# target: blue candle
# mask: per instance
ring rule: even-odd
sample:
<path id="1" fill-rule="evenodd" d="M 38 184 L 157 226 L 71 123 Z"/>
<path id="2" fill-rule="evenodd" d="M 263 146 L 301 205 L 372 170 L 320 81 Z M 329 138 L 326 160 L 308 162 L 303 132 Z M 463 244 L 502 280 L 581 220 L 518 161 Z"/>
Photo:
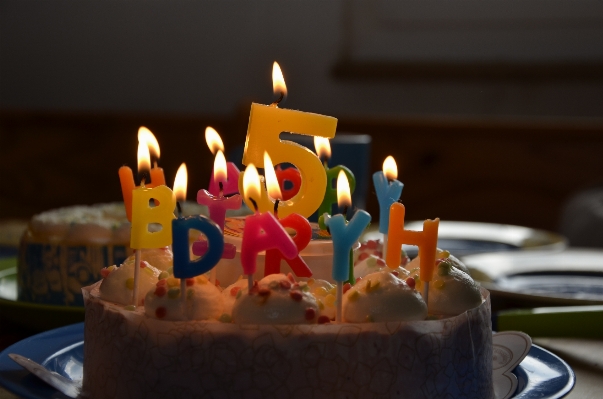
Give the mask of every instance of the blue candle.
<path id="1" fill-rule="evenodd" d="M 324 215 L 324 221 L 327 227 L 329 228 L 333 243 L 333 264 L 332 275 L 334 281 L 343 282 L 349 279 L 349 273 L 350 251 L 352 247 L 359 239 L 370 222 L 371 218 L 370 214 L 363 210 L 357 210 L 353 218 L 347 224 L 344 215 L 340 214 L 331 217 L 327 214 Z"/>
<path id="2" fill-rule="evenodd" d="M 393 203 L 398 201 L 401 195 L 404 185 L 400 181 L 396 180 L 397 176 L 397 167 L 394 159 L 389 155 L 384 162 L 383 167 L 383 171 L 380 171 L 373 174 L 373 181 L 379 204 L 380 209 L 379 226 L 379 232 L 383 234 L 388 234 L 390 208 Z"/>
<path id="3" fill-rule="evenodd" d="M 196 215 L 183 218 L 179 218 L 172 221 L 172 235 L 173 267 L 174 277 L 182 279 L 191 278 L 209 271 L 220 261 L 224 247 L 224 241 L 221 229 L 216 223 L 203 216 Z M 203 256 L 191 262 L 189 248 L 189 229 L 193 229 L 201 231 L 207 237 L 208 249 Z"/>

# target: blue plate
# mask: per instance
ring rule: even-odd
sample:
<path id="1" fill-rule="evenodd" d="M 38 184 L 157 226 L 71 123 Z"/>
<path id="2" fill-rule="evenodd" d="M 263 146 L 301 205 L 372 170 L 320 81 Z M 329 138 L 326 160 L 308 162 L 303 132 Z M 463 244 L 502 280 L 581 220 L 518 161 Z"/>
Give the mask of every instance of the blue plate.
<path id="1" fill-rule="evenodd" d="M 25 370 L 8 357 L 8 353 L 16 353 L 22 355 L 42 364 L 49 369 L 73 380 L 81 379 L 83 374 L 83 335 L 84 327 L 83 322 L 49 331 L 30 337 L 15 344 L 0 353 L 0 385 L 19 396 L 30 399 L 60 398 L 64 396 Z M 567 363 L 552 353 L 540 347 L 533 345 L 527 356 L 513 372 L 518 377 L 519 383 L 514 399 L 556 399 L 564 396 L 571 391 L 575 382 L 575 377 L 574 373 Z"/>

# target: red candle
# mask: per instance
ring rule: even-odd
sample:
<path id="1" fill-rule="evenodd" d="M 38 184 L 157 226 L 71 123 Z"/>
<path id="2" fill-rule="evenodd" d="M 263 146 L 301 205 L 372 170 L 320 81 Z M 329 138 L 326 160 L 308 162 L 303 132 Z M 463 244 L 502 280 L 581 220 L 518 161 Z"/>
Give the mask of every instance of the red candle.
<path id="1" fill-rule="evenodd" d="M 275 172 L 279 183 L 280 189 L 282 193 L 282 199 L 286 201 L 294 197 L 299 191 L 301 184 L 301 176 L 299 171 L 294 167 L 290 167 L 282 170 L 280 163 L 276 168 Z M 285 187 L 289 184 L 289 188 Z"/>
<path id="2" fill-rule="evenodd" d="M 292 259 L 286 259 L 278 249 L 271 249 L 266 252 L 265 263 L 265 268 L 264 275 L 275 274 L 280 273 L 280 266 L 282 258 L 286 261 L 297 277 L 312 277 L 312 272 L 299 253 Z M 312 229 L 310 224 L 306 218 L 298 214 L 291 214 L 286 217 L 279 220 L 280 224 L 284 227 L 294 229 L 297 234 L 292 238 L 295 244 L 298 252 L 302 251 L 310 243 L 312 235 Z"/>

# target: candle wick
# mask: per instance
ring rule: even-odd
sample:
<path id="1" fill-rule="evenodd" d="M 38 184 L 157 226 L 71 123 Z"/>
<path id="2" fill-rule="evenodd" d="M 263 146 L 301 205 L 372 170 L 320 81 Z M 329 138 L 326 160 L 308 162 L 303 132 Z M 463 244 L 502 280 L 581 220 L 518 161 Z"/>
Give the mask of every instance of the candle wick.
<path id="1" fill-rule="evenodd" d="M 343 211 L 343 215 L 345 220 L 347 221 L 348 205 L 345 205 Z"/>
<path id="2" fill-rule="evenodd" d="M 182 210 L 181 205 L 179 201 L 176 202 L 176 203 L 178 215 L 178 218 L 182 218 Z"/>
<path id="3" fill-rule="evenodd" d="M 323 165 L 326 170 L 328 167 L 328 162 L 329 158 L 327 157 L 325 157 L 323 161 Z"/>
<path id="4" fill-rule="evenodd" d="M 252 198 L 250 196 L 249 201 L 252 203 L 256 213 L 257 211 L 258 213 L 258 207 L 256 201 Z"/>
<path id="5" fill-rule="evenodd" d="M 156 159 L 154 162 L 154 168 L 157 168 L 158 167 L 158 163 Z"/>
<path id="6" fill-rule="evenodd" d="M 223 194 L 223 183 L 221 181 L 218 183 L 219 187 L 219 196 L 221 197 L 225 196 Z"/>
<path id="7" fill-rule="evenodd" d="M 278 209 L 280 200 L 278 198 L 275 200 L 274 207 L 274 216 L 278 218 Z"/>
<path id="8" fill-rule="evenodd" d="M 145 188 L 145 176 L 143 173 L 141 180 L 141 187 L 144 188 Z"/>
<path id="9" fill-rule="evenodd" d="M 280 95 L 278 99 L 271 104 L 272 107 L 278 107 L 278 105 L 284 98 L 284 92 L 280 92 Z"/>

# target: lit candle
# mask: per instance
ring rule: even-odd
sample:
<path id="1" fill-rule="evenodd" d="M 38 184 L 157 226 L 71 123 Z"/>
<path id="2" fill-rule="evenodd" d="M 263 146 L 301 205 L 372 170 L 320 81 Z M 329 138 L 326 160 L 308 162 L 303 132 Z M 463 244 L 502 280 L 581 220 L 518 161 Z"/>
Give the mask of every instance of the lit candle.
<path id="1" fill-rule="evenodd" d="M 140 255 L 143 248 L 160 248 L 171 244 L 172 236 L 171 222 L 174 217 L 173 212 L 176 202 L 172 191 L 167 186 L 163 185 L 151 188 L 145 186 L 144 176 L 140 187 L 133 190 L 132 197 L 132 220 L 130 246 L 135 250 L 135 266 L 133 304 L 137 305 L 140 262 Z M 145 143 L 139 143 L 139 171 L 143 172 L 150 167 L 150 159 L 148 148 Z M 149 227 L 153 224 L 161 225 L 161 229 L 157 231 L 150 231 Z M 154 198 L 156 206 L 151 207 L 150 202 Z"/>
<path id="2" fill-rule="evenodd" d="M 178 218 L 172 221 L 172 235 L 173 269 L 174 277 L 181 279 L 181 299 L 184 307 L 186 299 L 186 279 L 211 271 L 221 258 L 224 246 L 222 231 L 218 225 L 212 221 L 202 216 L 196 215 L 183 218 L 180 209 L 180 201 L 185 201 L 186 197 L 187 179 L 186 165 L 183 163 L 178 170 L 174 184 L 174 191 L 177 202 L 178 210 Z M 192 228 L 204 234 L 208 243 L 208 248 L 203 257 L 191 261 L 190 257 L 189 242 L 189 232 Z"/>
<path id="3" fill-rule="evenodd" d="M 290 141 L 280 140 L 279 136 L 283 132 L 331 138 L 335 136 L 337 120 L 332 117 L 298 111 L 279 108 L 278 104 L 286 94 L 286 87 L 278 64 L 274 63 L 273 72 L 273 88 L 275 93 L 280 93 L 280 98 L 270 106 L 252 103 L 247 135 L 243 158 L 243 164 L 248 165 L 252 163 L 264 168 L 263 159 L 264 152 L 271 153 L 273 164 L 291 163 L 297 168 L 301 176 L 301 182 L 298 193 L 283 205 L 279 212 L 284 217 L 292 213 L 298 213 L 307 218 L 317 210 L 324 197 L 326 186 L 326 174 L 319 160 L 313 152 L 306 148 Z M 271 211 L 272 204 L 266 196 L 256 198 L 258 209 L 262 212 Z M 239 182 L 239 189 L 243 185 L 241 176 Z M 252 204 L 246 199 L 247 205 L 251 208 Z"/>
<path id="4" fill-rule="evenodd" d="M 290 167 L 283 169 L 279 163 L 276 168 L 275 172 L 278 180 L 282 195 L 282 199 L 286 201 L 294 197 L 299 191 L 301 183 L 301 177 L 299 171 L 294 167 Z"/>
<path id="5" fill-rule="evenodd" d="M 160 149 L 157 141 L 154 135 L 145 127 L 143 126 L 139 128 L 138 135 L 139 149 L 142 142 L 155 158 L 154 166 L 150 170 L 150 182 L 145 182 L 146 187 L 151 188 L 166 184 L 163 169 L 157 166 L 157 162 L 160 156 Z M 126 166 L 122 166 L 119 170 L 119 175 L 127 218 L 131 223 L 132 219 L 132 192 L 136 187 L 132 170 Z"/>
<path id="6" fill-rule="evenodd" d="M 339 165 L 329 169 L 328 162 L 331 156 L 331 147 L 328 139 L 320 137 L 314 137 L 314 145 L 319 159 L 323 160 L 323 163 L 327 178 L 326 189 L 324 197 L 318 211 L 318 215 L 323 215 L 326 213 L 331 215 L 333 206 L 338 203 L 336 181 L 341 170 L 345 173 L 349 183 L 349 189 L 351 193 L 353 193 L 356 185 L 355 177 L 352 171 L 345 166 Z"/>
<path id="7" fill-rule="evenodd" d="M 419 249 L 420 265 L 420 279 L 423 284 L 423 296 L 426 303 L 428 302 L 428 297 L 429 283 L 432 279 L 436 258 L 436 250 L 438 237 L 439 219 L 431 220 L 425 220 L 423 226 L 423 231 L 413 231 L 404 229 L 405 208 L 403 204 L 395 202 L 391 205 L 389 223 L 389 239 L 386 259 L 386 263 L 390 268 L 394 269 L 398 267 L 400 262 L 402 244 L 416 245 Z"/>
<path id="8" fill-rule="evenodd" d="M 214 196 L 224 195 L 227 196 L 235 194 L 239 194 L 239 188 L 238 184 L 240 172 L 236 165 L 229 161 L 226 165 L 226 172 L 223 173 L 224 178 L 220 181 L 216 181 L 215 163 L 213 173 L 211 174 L 209 186 L 207 191 Z M 205 136 L 206 142 L 212 154 L 216 155 L 220 151 L 224 154 L 224 146 L 221 138 L 217 131 L 211 127 L 207 126 L 205 132 Z M 221 182 L 223 186 L 218 185 Z M 216 220 L 212 219 L 213 220 L 219 224 Z"/>
<path id="9" fill-rule="evenodd" d="M 289 228 L 295 231 L 295 236 L 292 238 L 296 246 L 298 252 L 304 249 L 310 242 L 312 235 L 312 229 L 308 220 L 301 215 L 293 213 L 280 220 L 279 218 L 279 222 L 284 228 Z M 278 218 L 278 211 L 279 205 L 282 195 L 277 177 L 275 172 L 269 155 L 266 152 L 264 162 L 268 195 L 275 199 L 274 214 Z M 280 273 L 280 264 L 283 257 L 282 253 L 277 249 L 266 250 L 264 275 Z M 295 275 L 299 277 L 312 277 L 312 272 L 304 260 L 298 253 L 293 259 L 284 259 L 288 264 Z"/>
<path id="10" fill-rule="evenodd" d="M 224 155 L 221 150 L 217 150 L 214 165 L 212 177 L 212 181 L 216 183 L 218 187 L 218 195 L 213 195 L 204 189 L 198 191 L 197 198 L 197 202 L 202 205 L 206 205 L 209 210 L 210 219 L 218 225 L 223 233 L 224 230 L 225 220 L 227 210 L 232 210 L 239 209 L 242 203 L 241 196 L 237 193 L 229 197 L 225 196 L 223 188 L 225 183 L 228 182 L 228 170 Z M 192 250 L 195 255 L 200 256 L 204 256 L 207 249 L 208 241 L 201 239 L 193 243 Z M 228 259 L 233 259 L 236 254 L 236 248 L 233 244 L 225 243 L 222 257 Z M 216 268 L 211 269 L 210 281 L 215 283 L 216 279 Z"/>
<path id="11" fill-rule="evenodd" d="M 390 216 L 390 208 L 393 203 L 398 201 L 401 195 L 404 185 L 400 181 L 396 180 L 398 173 L 396 162 L 392 156 L 388 156 L 383 163 L 383 170 L 373 174 L 373 181 L 379 204 L 380 209 L 379 228 L 379 232 L 383 234 L 383 258 L 385 258 L 387 253 L 389 224 Z"/>
<path id="12" fill-rule="evenodd" d="M 241 262 L 244 274 L 248 275 L 248 287 L 250 292 L 253 286 L 253 275 L 256 271 L 257 257 L 258 253 L 272 249 L 277 249 L 288 259 L 294 258 L 298 253 L 297 247 L 282 225 L 280 224 L 272 213 L 268 212 L 262 214 L 255 205 L 256 201 L 255 198 L 259 198 L 260 190 L 260 185 L 259 176 L 254 165 L 250 163 L 243 174 L 243 190 L 245 198 L 250 202 L 255 210 L 255 214 L 247 216 L 243 233 L 241 248 Z"/>
<path id="13" fill-rule="evenodd" d="M 343 282 L 354 279 L 351 271 L 353 267 L 352 259 L 350 255 L 353 246 L 358 240 L 370 222 L 371 216 L 365 211 L 358 209 L 352 219 L 347 223 L 344 215 L 346 210 L 343 214 L 338 214 L 332 217 L 327 214 L 324 215 L 324 223 L 329 229 L 333 243 L 333 263 L 332 278 L 337 284 L 337 298 L 336 321 L 341 322 L 342 306 Z M 348 208 L 352 204 L 346 174 L 340 170 L 337 181 L 338 191 L 338 203 L 340 207 Z"/>

